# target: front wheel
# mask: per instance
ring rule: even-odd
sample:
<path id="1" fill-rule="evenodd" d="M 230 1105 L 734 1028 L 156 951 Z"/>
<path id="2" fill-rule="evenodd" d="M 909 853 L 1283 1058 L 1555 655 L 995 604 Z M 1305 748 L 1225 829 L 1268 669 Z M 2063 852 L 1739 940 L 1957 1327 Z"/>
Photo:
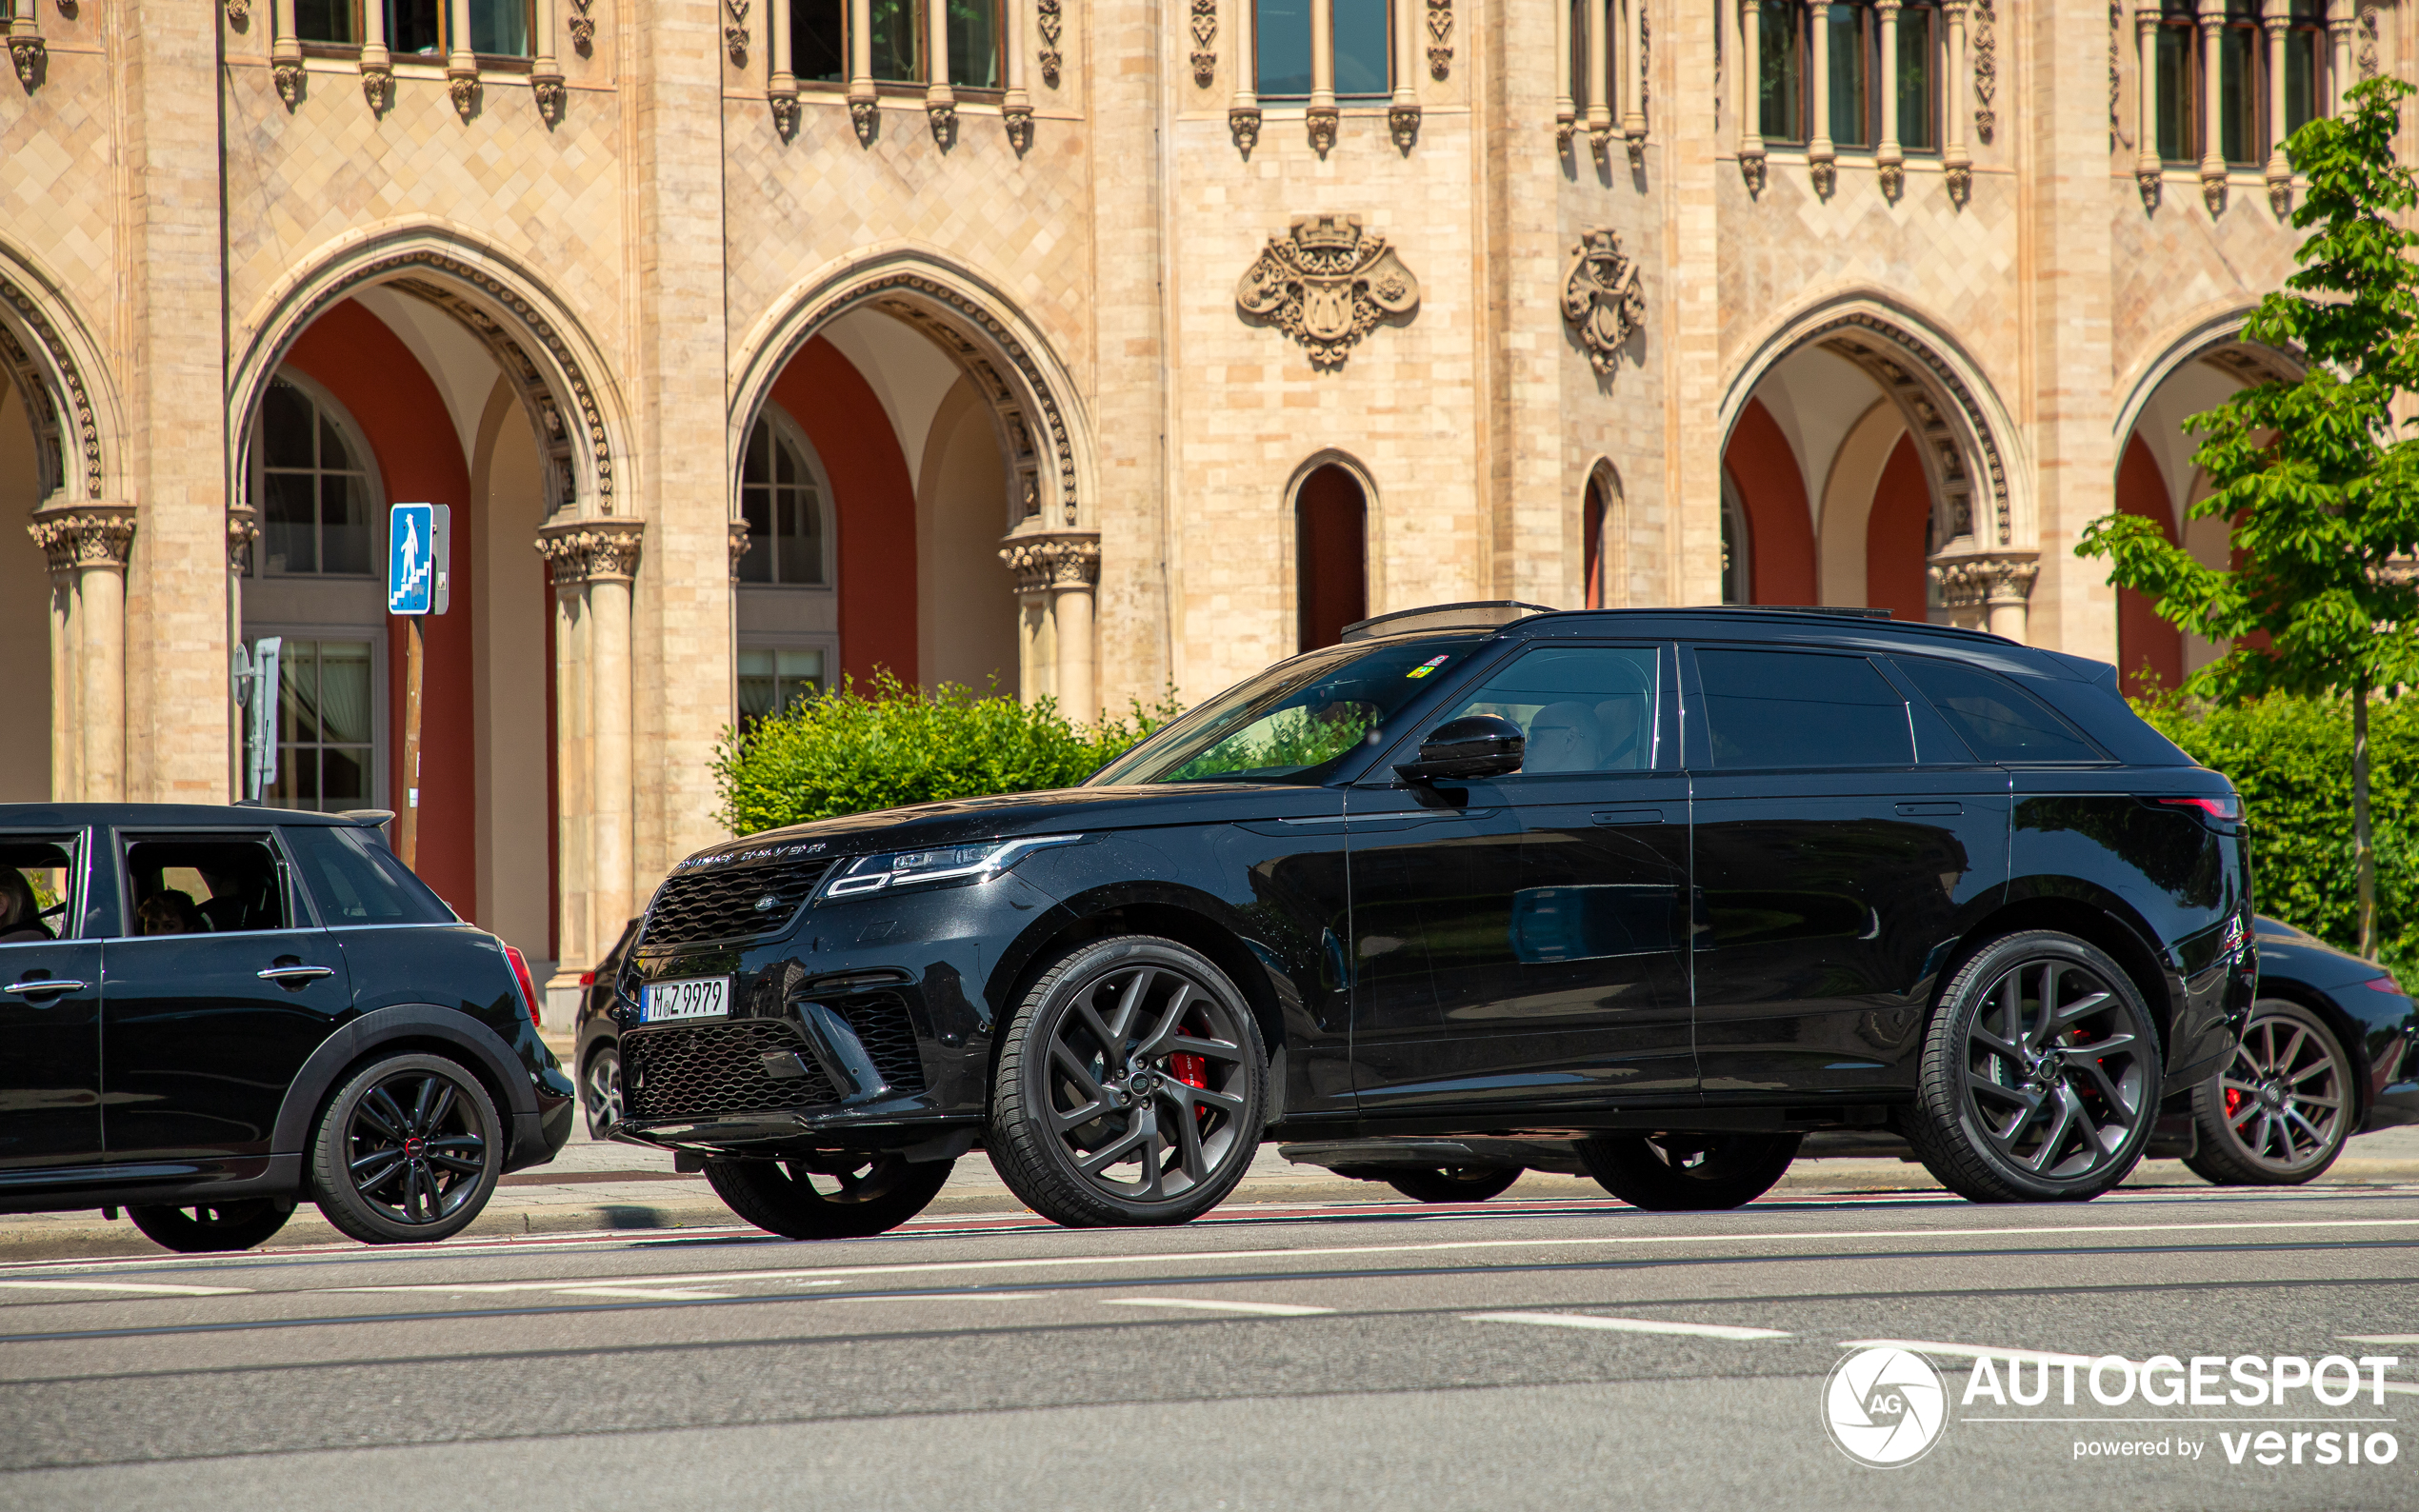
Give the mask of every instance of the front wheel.
<path id="1" fill-rule="evenodd" d="M 1003 1183 L 1036 1213 L 1069 1226 L 1147 1225 L 1185 1223 L 1213 1208 L 1240 1182 L 1256 1151 L 1264 1123 L 1265 1058 L 1250 1009 L 1229 978 L 1208 958 L 1177 942 L 1126 935 L 1077 947 L 1042 973 L 1013 1015 L 1002 1042 L 986 1147 Z"/>
<path id="2" fill-rule="evenodd" d="M 2311 1181 L 2331 1165 L 2348 1141 L 2353 1110 L 2351 1061 L 2331 1030 L 2312 1010 L 2286 999 L 2258 1000 L 2230 1062 L 2193 1091 L 2197 1151 L 2186 1163 L 2197 1175 L 2219 1185 L 2297 1184 Z"/>
<path id="3" fill-rule="evenodd" d="M 797 1240 L 819 1240 L 868 1237 L 890 1231 L 923 1212 L 944 1186 L 955 1163 L 949 1161 L 911 1163 L 900 1155 L 827 1149 L 785 1161 L 709 1159 L 704 1173 L 712 1188 L 737 1215 L 758 1227 Z"/>
<path id="4" fill-rule="evenodd" d="M 1949 983 L 1927 1034 L 1915 1108 L 1909 1109 L 1905 1131 L 1929 1171 L 1948 1188 L 1976 1202 L 2086 1201 L 2116 1186 L 2141 1158 L 2158 1113 L 2162 1077 L 2157 1028 L 2139 991 L 2109 956 L 2082 940 L 2049 931 L 2026 931 L 1992 942 L 1961 966 Z"/>
<path id="5" fill-rule="evenodd" d="M 127 1213 L 137 1228 L 163 1247 L 181 1253 L 208 1253 L 248 1250 L 264 1243 L 282 1228 L 296 1207 L 290 1199 L 252 1199 L 226 1203 L 175 1206 L 130 1206 Z"/>
<path id="6" fill-rule="evenodd" d="M 1386 1170 L 1380 1179 L 1403 1195 L 1422 1203 L 1435 1204 L 1485 1202 L 1513 1186 L 1524 1172 L 1520 1167 L 1475 1166 L 1471 1167 L 1399 1168 Z"/>
<path id="7" fill-rule="evenodd" d="M 1611 1194 L 1633 1206 L 1655 1211 L 1712 1211 L 1739 1207 L 1770 1190 L 1794 1160 L 1802 1136 L 1790 1134 L 1658 1132 L 1640 1135 L 1603 1135 L 1577 1143 L 1576 1151 L 1591 1176 Z"/>
<path id="8" fill-rule="evenodd" d="M 494 1190 L 506 1159 L 500 1120 L 489 1094 L 474 1075 L 454 1061 L 430 1053 L 408 1053 L 380 1058 L 340 1087 L 322 1117 L 310 1149 L 310 1179 L 319 1208 L 331 1224 L 353 1239 L 371 1243 L 426 1243 L 450 1238 L 474 1221 Z"/>

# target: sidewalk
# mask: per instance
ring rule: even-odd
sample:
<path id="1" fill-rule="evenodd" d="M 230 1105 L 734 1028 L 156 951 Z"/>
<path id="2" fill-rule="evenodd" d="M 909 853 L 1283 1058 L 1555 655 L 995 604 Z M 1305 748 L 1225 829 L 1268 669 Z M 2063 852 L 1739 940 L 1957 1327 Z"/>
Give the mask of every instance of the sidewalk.
<path id="1" fill-rule="evenodd" d="M 737 1226 L 739 1223 L 701 1177 L 674 1174 L 669 1151 L 589 1140 L 583 1124 L 556 1162 L 506 1177 L 485 1211 L 465 1234 L 485 1237 Z M 152 1255 L 162 1252 L 126 1219 L 106 1223 L 96 1211 L 0 1217 L 0 1263 L 77 1256 Z M 1228 1204 L 1347 1204 L 1400 1202 L 1389 1186 L 1340 1179 L 1321 1168 L 1289 1164 L 1273 1144 L 1264 1146 Z M 1800 1160 L 1775 1190 L 1794 1194 L 1887 1194 L 1940 1190 L 1921 1164 L 1892 1160 Z M 2419 1183 L 2419 1126 L 2358 1137 L 2318 1185 L 2394 1185 Z M 938 1214 L 1025 1212 L 979 1153 L 959 1161 L 948 1184 L 928 1211 Z M 1530 1172 L 1505 1198 L 1547 1201 L 1604 1198 L 1603 1188 L 1582 1178 Z M 276 1248 L 344 1242 L 308 1204 L 264 1247 Z M 2208 1187 L 2178 1161 L 2145 1162 L 2126 1182 L 2127 1187 Z"/>

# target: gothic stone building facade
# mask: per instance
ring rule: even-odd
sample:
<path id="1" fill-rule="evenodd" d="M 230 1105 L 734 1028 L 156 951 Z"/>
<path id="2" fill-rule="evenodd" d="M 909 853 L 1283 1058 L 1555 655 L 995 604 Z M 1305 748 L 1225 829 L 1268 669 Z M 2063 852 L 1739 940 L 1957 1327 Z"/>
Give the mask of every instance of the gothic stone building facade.
<path id="1" fill-rule="evenodd" d="M 2245 313 L 2291 267 L 2293 183 L 2271 144 L 2363 76 L 2409 65 L 2398 13 L 2364 0 L 10 0 L 0 121 L 0 505 L 22 523 L 0 545 L 0 799 L 229 800 L 254 759 L 230 667 L 272 636 L 281 644 L 272 800 L 337 807 L 421 803 L 421 869 L 460 910 L 570 972 L 594 960 L 671 861 L 718 835 L 712 751 L 732 721 L 848 675 L 998 686 L 1084 715 L 1173 688 L 1195 700 L 1371 612 L 1476 597 L 1577 605 L 1822 602 L 1973 624 L 2172 680 L 2204 659 L 2070 552 L 2083 524 L 2115 507 L 2152 515 L 2201 551 L 2223 553 L 2222 533 L 2182 518 L 2200 483 L 2181 419 L 2290 359 L 2238 341 Z M 452 509 L 451 610 L 427 629 L 426 755 L 401 771 L 401 643 L 380 595 L 386 506 L 408 500 Z"/>

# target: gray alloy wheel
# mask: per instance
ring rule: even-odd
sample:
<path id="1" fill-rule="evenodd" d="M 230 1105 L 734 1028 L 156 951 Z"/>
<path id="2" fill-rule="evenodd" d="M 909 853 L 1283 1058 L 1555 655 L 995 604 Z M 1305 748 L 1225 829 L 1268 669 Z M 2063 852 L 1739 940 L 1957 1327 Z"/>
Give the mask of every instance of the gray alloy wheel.
<path id="1" fill-rule="evenodd" d="M 2295 1184 L 2311 1181 L 2335 1162 L 2351 1132 L 2353 1085 L 2351 1062 L 2334 1034 L 2312 1009 L 2285 999 L 2257 1000 L 2230 1062 L 2193 1093 L 2198 1148 L 2187 1165 L 2216 1185 Z"/>
<path id="2" fill-rule="evenodd" d="M 166 1248 L 181 1253 L 207 1253 L 249 1250 L 267 1241 L 282 1228 L 296 1206 L 290 1198 L 265 1198 L 179 1206 L 140 1205 L 128 1208 L 128 1216 L 140 1231 Z"/>
<path id="3" fill-rule="evenodd" d="M 2136 987 L 2109 957 L 2086 942 L 2050 931 L 2027 931 L 1993 942 L 1961 966 L 1947 987 L 1928 1033 L 1916 1107 L 1908 1111 L 1907 1134 L 1929 1171 L 1948 1188 L 1979 1202 L 2088 1200 L 2114 1187 L 2139 1160 L 2157 1115 L 2162 1077 L 2157 1028 Z"/>
<path id="4" fill-rule="evenodd" d="M 1232 983 L 1208 958 L 1172 941 L 1128 935 L 1078 947 L 1040 976 L 1009 1025 L 996 1071 L 988 1150 L 1004 1183 L 1037 1213 L 1071 1227 L 1183 1223 L 1217 1205 L 1242 1177 L 1256 1151 L 1264 1121 L 1265 1058 L 1252 1014 Z"/>
<path id="5" fill-rule="evenodd" d="M 599 1140 L 607 1138 L 611 1125 L 622 1121 L 625 1111 L 618 1047 L 608 1044 L 590 1055 L 583 1075 L 581 1092 L 590 1137 Z"/>
<path id="6" fill-rule="evenodd" d="M 348 1081 L 329 1104 L 312 1142 L 310 1165 L 313 1193 L 324 1216 L 339 1230 L 367 1243 L 425 1243 L 450 1238 L 474 1221 L 494 1190 L 505 1158 L 502 1126 L 491 1099 L 474 1074 L 450 1059 L 428 1053 L 404 1053 L 376 1060 Z"/>

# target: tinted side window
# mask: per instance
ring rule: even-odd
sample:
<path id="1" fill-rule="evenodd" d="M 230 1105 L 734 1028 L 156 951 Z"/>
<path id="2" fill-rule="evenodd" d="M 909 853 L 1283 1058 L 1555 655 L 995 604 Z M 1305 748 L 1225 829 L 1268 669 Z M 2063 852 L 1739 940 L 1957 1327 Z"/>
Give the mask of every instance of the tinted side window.
<path id="1" fill-rule="evenodd" d="M 129 933 L 142 935 L 221 933 L 284 929 L 290 926 L 288 904 L 274 851 L 264 838 L 192 837 L 134 840 L 126 846 L 126 867 L 136 910 Z"/>
<path id="2" fill-rule="evenodd" d="M 2028 693 L 1989 672 L 1950 663 L 1919 658 L 1897 658 L 1897 665 L 1985 762 L 2046 762 L 2098 761 L 2106 759 L 2057 715 Z"/>
<path id="3" fill-rule="evenodd" d="M 74 933 L 71 893 L 78 876 L 75 863 L 76 836 L 0 835 L 0 944 L 32 943 L 69 937 Z"/>
<path id="4" fill-rule="evenodd" d="M 1713 766 L 1718 768 L 1912 765 L 1912 739 L 1905 702 L 1869 660 L 1859 656 L 1795 651 L 1699 648 L 1696 657 Z"/>
<path id="5" fill-rule="evenodd" d="M 1529 651 L 1493 675 L 1453 713 L 1500 715 L 1520 725 L 1528 738 L 1523 775 L 1646 770 L 1653 765 L 1660 659 L 1654 647 L 1549 647 Z"/>
<path id="6" fill-rule="evenodd" d="M 390 851 L 352 828 L 334 826 L 297 826 L 285 830 L 305 886 L 318 906 L 323 923 L 330 926 L 454 922 L 452 912 Z"/>

